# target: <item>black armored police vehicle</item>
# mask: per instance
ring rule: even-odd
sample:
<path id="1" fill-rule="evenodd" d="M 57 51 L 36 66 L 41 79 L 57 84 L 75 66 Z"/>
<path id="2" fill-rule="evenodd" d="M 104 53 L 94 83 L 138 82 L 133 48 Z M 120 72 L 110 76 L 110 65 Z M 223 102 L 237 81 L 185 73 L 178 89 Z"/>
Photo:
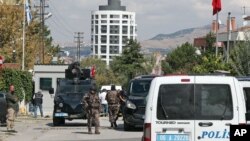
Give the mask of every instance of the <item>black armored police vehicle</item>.
<path id="1" fill-rule="evenodd" d="M 84 69 L 80 68 L 80 66 L 79 62 L 76 62 L 69 65 L 68 69 L 65 70 L 65 78 L 59 79 L 57 82 L 57 87 L 55 93 L 54 103 L 53 120 L 53 125 L 56 126 L 65 124 L 65 120 L 82 119 L 86 119 L 86 114 L 83 110 L 81 102 L 82 98 L 89 90 L 92 85 L 96 85 L 94 79 L 92 79 L 91 74 L 91 69 Z M 50 91 L 50 95 L 54 93 L 54 90 L 53 87 Z"/>

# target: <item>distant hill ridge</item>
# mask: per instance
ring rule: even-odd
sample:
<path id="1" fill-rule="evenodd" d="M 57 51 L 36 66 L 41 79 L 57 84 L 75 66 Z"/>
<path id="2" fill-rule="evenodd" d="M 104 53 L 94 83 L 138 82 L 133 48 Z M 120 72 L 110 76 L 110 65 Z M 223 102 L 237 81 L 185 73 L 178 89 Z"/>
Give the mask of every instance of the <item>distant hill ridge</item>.
<path id="1" fill-rule="evenodd" d="M 195 38 L 204 36 L 207 34 L 211 31 L 211 25 L 205 25 L 205 26 L 194 28 L 189 28 L 177 31 L 173 33 L 167 34 L 159 34 L 152 38 L 148 40 L 144 41 L 141 42 L 142 47 L 147 48 L 175 48 L 180 45 L 186 42 L 193 44 L 194 37 Z M 225 25 L 221 25 L 221 28 L 225 28 Z"/>

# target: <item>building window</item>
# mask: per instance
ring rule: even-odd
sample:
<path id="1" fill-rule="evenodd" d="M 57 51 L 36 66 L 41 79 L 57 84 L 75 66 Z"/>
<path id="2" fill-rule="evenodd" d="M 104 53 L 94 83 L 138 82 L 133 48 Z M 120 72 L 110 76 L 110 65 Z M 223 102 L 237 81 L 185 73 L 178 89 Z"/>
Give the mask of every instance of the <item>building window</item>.
<path id="1" fill-rule="evenodd" d="M 101 55 L 102 60 L 103 59 L 106 59 L 106 55 Z"/>
<path id="2" fill-rule="evenodd" d="M 107 54 L 106 53 L 106 51 L 107 47 L 103 45 L 101 47 L 101 53 Z"/>
<path id="3" fill-rule="evenodd" d="M 95 24 L 98 24 L 98 20 L 95 20 Z"/>
<path id="4" fill-rule="evenodd" d="M 110 20 L 110 23 L 118 23 L 119 25 L 119 20 Z"/>
<path id="5" fill-rule="evenodd" d="M 95 34 L 98 34 L 98 26 L 96 24 L 95 29 Z"/>
<path id="6" fill-rule="evenodd" d="M 132 25 L 130 28 L 130 34 L 133 34 L 133 29 L 134 29 Z"/>
<path id="7" fill-rule="evenodd" d="M 101 15 L 101 18 L 107 18 L 107 15 Z"/>
<path id="8" fill-rule="evenodd" d="M 128 26 L 122 26 L 122 34 L 128 34 Z"/>
<path id="9" fill-rule="evenodd" d="M 111 35 L 110 38 L 110 44 L 118 44 L 119 42 L 119 36 L 117 36 Z"/>
<path id="10" fill-rule="evenodd" d="M 128 19 L 128 15 L 123 15 L 123 19 Z"/>
<path id="11" fill-rule="evenodd" d="M 117 15 L 110 15 L 110 18 L 119 18 L 121 16 Z"/>
<path id="12" fill-rule="evenodd" d="M 125 20 L 122 21 L 123 24 L 127 24 L 129 22 Z"/>
<path id="13" fill-rule="evenodd" d="M 101 33 L 107 33 L 107 26 L 106 25 L 102 25 L 101 28 Z"/>
<path id="14" fill-rule="evenodd" d="M 119 46 L 110 46 L 110 54 L 118 54 L 119 52 Z"/>
<path id="15" fill-rule="evenodd" d="M 101 38 L 101 43 L 107 43 L 107 36 L 102 35 Z"/>
<path id="16" fill-rule="evenodd" d="M 50 90 L 48 89 L 52 88 L 52 78 L 40 78 L 40 89 L 43 90 Z"/>
<path id="17" fill-rule="evenodd" d="M 95 36 L 95 43 L 98 44 L 98 36 Z"/>
<path id="18" fill-rule="evenodd" d="M 107 20 L 101 20 L 101 23 L 107 23 Z"/>
<path id="19" fill-rule="evenodd" d="M 126 36 L 122 36 L 122 42 L 123 44 L 127 44 L 128 40 L 128 37 Z"/>
<path id="20" fill-rule="evenodd" d="M 96 44 L 95 49 L 95 54 L 98 54 L 98 46 Z"/>
<path id="21" fill-rule="evenodd" d="M 119 26 L 117 25 L 110 25 L 110 34 L 118 34 L 119 32 Z"/>
<path id="22" fill-rule="evenodd" d="M 95 15 L 95 19 L 98 19 L 99 18 L 98 15 Z"/>

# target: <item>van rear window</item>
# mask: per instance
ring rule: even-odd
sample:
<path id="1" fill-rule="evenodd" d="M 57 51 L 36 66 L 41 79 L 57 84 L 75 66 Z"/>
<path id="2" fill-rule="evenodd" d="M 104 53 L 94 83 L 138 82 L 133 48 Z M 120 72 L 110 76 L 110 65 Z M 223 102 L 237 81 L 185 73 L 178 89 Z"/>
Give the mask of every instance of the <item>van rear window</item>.
<path id="1" fill-rule="evenodd" d="M 166 119 L 175 120 L 186 120 L 190 119 L 211 120 L 229 120 L 233 118 L 233 110 L 231 93 L 229 85 L 207 84 L 170 84 L 166 85 L 161 85 L 159 91 L 157 107 L 157 118 L 160 120 L 168 120 Z"/>

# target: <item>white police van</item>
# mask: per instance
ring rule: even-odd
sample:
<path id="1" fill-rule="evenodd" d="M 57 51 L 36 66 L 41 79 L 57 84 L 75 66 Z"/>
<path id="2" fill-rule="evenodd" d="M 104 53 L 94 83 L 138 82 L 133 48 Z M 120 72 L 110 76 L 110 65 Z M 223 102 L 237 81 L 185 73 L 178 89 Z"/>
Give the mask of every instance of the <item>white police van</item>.
<path id="1" fill-rule="evenodd" d="M 239 82 L 236 78 L 227 76 L 166 76 L 162 77 L 157 77 L 152 81 L 149 92 L 149 96 L 146 108 L 146 112 L 144 124 L 144 131 L 143 140 L 146 141 L 222 141 L 229 141 L 229 135 L 230 125 L 246 124 L 246 115 L 245 101 L 242 89 Z"/>
<path id="2" fill-rule="evenodd" d="M 247 112 L 250 112 L 250 77 L 239 77 L 236 79 L 238 79 L 242 86 L 243 91 L 244 93 L 246 109 Z M 250 121 L 248 121 L 247 124 L 250 124 Z"/>

